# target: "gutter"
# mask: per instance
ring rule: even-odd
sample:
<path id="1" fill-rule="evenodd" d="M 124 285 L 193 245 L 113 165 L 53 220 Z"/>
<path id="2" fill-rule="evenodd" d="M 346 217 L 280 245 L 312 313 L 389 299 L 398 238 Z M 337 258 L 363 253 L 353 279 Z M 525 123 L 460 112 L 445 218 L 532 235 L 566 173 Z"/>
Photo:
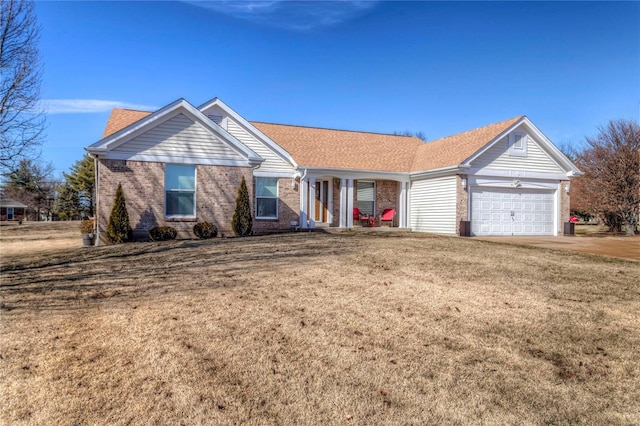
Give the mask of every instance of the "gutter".
<path id="1" fill-rule="evenodd" d="M 462 173 L 462 172 L 466 173 L 470 167 L 469 165 L 455 165 L 431 170 L 418 172 L 413 172 L 409 174 L 412 181 L 418 178 L 429 177 L 434 177 L 455 174 Z"/>

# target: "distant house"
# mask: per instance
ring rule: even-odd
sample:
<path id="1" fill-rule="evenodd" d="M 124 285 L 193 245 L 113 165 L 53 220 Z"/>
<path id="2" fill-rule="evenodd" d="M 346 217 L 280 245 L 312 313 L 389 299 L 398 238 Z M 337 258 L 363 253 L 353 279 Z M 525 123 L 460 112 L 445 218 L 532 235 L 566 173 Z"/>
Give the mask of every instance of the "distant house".
<path id="1" fill-rule="evenodd" d="M 0 221 L 12 221 L 25 220 L 28 206 L 24 204 L 0 194 Z"/>
<path id="2" fill-rule="evenodd" d="M 326 226 L 349 229 L 360 224 L 354 209 L 367 216 L 379 217 L 385 209 L 396 209 L 394 225 L 411 230 L 456 235 L 468 228 L 471 235 L 557 235 L 569 215 L 569 196 L 570 180 L 581 173 L 526 116 L 521 116 L 426 143 L 414 137 L 255 122 L 249 122 L 217 98 L 197 108 L 182 98 L 154 112 L 113 109 L 102 139 L 86 149 L 97 160 L 97 215 L 100 232 L 105 230 L 118 183 L 122 184 L 134 232 L 143 235 L 153 226 L 172 225 L 186 238 L 196 221 L 214 222 L 222 232 L 230 233 L 237 189 L 243 176 L 248 183 L 254 210 L 253 230 L 257 232 Z"/>

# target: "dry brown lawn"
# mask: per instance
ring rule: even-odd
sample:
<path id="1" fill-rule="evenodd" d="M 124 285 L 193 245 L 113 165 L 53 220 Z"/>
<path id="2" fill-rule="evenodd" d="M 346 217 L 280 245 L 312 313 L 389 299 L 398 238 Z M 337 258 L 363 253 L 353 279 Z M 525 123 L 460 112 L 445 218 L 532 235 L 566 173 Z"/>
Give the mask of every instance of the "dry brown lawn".
<path id="1" fill-rule="evenodd" d="M 3 258 L 0 292 L 0 422 L 7 424 L 593 424 L 640 425 L 640 263 L 612 258 L 473 240 L 406 233 L 301 233 L 240 239 L 131 244 Z"/>
<path id="2" fill-rule="evenodd" d="M 69 249 L 76 248 L 82 246 L 82 238 L 79 229 L 80 221 L 71 221 L 67 222 L 25 222 L 19 225 L 17 222 L 8 222 L 0 223 L 0 255 L 4 258 L 8 257 L 28 255 L 36 253 L 44 254 Z"/>

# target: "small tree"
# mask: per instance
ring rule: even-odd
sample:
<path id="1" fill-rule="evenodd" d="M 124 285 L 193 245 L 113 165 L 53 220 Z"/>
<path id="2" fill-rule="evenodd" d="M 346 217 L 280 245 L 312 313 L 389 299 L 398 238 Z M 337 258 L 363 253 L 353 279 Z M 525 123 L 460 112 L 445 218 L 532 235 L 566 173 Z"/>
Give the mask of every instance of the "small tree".
<path id="1" fill-rule="evenodd" d="M 587 138 L 587 147 L 578 157 L 578 167 L 584 171 L 584 176 L 580 178 L 575 187 L 574 195 L 580 197 L 586 210 L 601 217 L 612 230 L 619 230 L 623 222 L 628 235 L 634 235 L 638 222 L 638 215 L 640 211 L 640 126 L 637 122 L 629 120 L 611 120 L 606 127 L 600 127 L 598 136 L 591 138 Z"/>
<path id="2" fill-rule="evenodd" d="M 55 198 L 53 209 L 61 220 L 71 220 L 79 216 L 81 208 L 80 201 L 77 192 L 73 190 L 68 183 L 63 183 L 58 187 L 56 199 Z"/>
<path id="3" fill-rule="evenodd" d="M 67 184 L 71 190 L 75 192 L 79 202 L 79 210 L 90 216 L 94 216 L 95 184 L 95 178 L 94 159 L 86 153 L 83 158 L 75 162 L 71 167 L 70 173 L 63 173 Z"/>
<path id="4" fill-rule="evenodd" d="M 129 241 L 132 239 L 132 230 L 130 225 L 128 213 L 126 207 L 126 203 L 121 184 L 119 183 L 116 193 L 114 202 L 106 232 L 110 241 L 114 243 L 121 243 Z"/>
<path id="5" fill-rule="evenodd" d="M 250 235 L 252 230 L 252 221 L 251 204 L 245 179 L 243 175 L 238 192 L 235 212 L 232 221 L 232 227 L 235 234 L 239 236 L 243 236 Z"/>

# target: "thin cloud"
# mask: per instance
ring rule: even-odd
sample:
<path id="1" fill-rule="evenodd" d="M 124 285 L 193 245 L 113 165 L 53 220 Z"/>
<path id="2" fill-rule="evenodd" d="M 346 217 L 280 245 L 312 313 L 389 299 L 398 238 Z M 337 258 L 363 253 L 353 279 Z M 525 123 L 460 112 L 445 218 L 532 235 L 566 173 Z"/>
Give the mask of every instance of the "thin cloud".
<path id="1" fill-rule="evenodd" d="M 335 26 L 361 15 L 375 6 L 378 1 L 362 1 L 340 0 L 332 1 L 276 0 L 252 1 L 218 0 L 205 1 L 191 0 L 184 0 L 185 3 L 259 24 L 297 31 L 308 31 L 323 27 Z"/>
<path id="2" fill-rule="evenodd" d="M 42 106 L 47 114 L 66 114 L 89 113 L 98 113 L 109 112 L 114 108 L 132 109 L 137 110 L 152 111 L 158 109 L 154 106 L 135 104 L 125 102 L 106 100 L 84 99 L 46 99 L 40 101 Z"/>

